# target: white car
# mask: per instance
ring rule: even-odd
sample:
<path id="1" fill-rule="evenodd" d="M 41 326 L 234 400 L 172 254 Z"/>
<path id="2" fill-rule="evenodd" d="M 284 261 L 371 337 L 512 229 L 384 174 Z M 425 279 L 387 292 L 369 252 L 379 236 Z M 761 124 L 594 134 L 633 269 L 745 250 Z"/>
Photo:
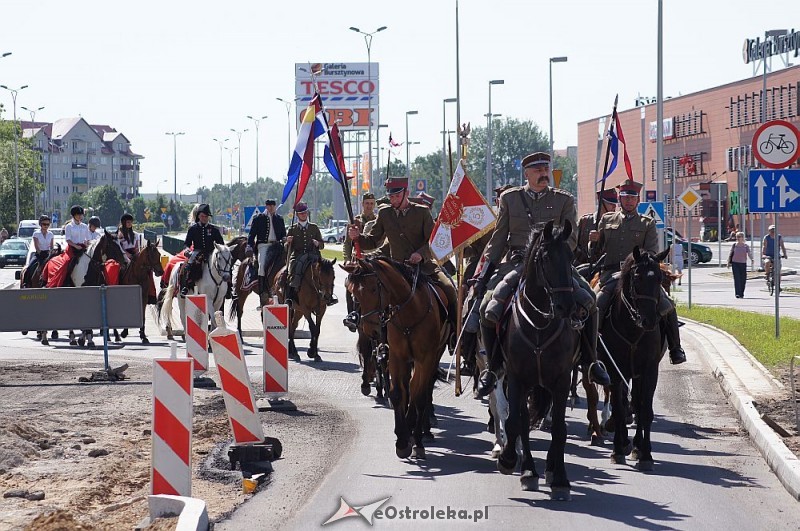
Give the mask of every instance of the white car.
<path id="1" fill-rule="evenodd" d="M 321 233 L 324 242 L 329 243 L 338 243 L 342 242 L 345 236 L 346 228 L 345 226 L 340 226 L 322 230 Z"/>

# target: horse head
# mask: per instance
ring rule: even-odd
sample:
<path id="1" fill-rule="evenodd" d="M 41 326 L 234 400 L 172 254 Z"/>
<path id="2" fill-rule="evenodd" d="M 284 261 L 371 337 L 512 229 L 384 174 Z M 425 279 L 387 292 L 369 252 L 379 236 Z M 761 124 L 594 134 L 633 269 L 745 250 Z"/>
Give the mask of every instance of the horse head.
<path id="1" fill-rule="evenodd" d="M 227 245 L 221 244 L 215 244 L 215 251 L 212 253 L 210 261 L 211 265 L 221 277 L 223 282 L 230 283 L 232 276 L 232 271 L 234 259 L 230 249 Z"/>
<path id="2" fill-rule="evenodd" d="M 246 250 L 247 244 L 247 237 L 243 236 L 238 237 L 234 238 L 225 244 L 230 248 L 233 258 L 240 262 L 244 261 L 245 257 Z"/>
<path id="3" fill-rule="evenodd" d="M 374 258 L 364 259 L 359 258 L 341 265 L 342 269 L 348 273 L 345 283 L 346 288 L 358 303 L 360 314 L 359 325 L 366 334 L 375 338 L 379 337 L 380 329 L 380 317 L 388 305 L 381 282 L 376 271 Z"/>
<path id="4" fill-rule="evenodd" d="M 649 252 L 642 252 L 637 245 L 633 251 L 626 259 L 621 269 L 620 280 L 617 286 L 619 303 L 624 305 L 636 325 L 644 330 L 651 331 L 658 325 L 660 318 L 658 307 L 662 293 L 662 283 L 663 273 L 660 264 L 669 253 L 669 249 L 657 254 Z"/>
<path id="5" fill-rule="evenodd" d="M 574 312 L 575 302 L 573 290 L 572 264 L 572 253 L 568 243 L 572 230 L 572 223 L 567 219 L 562 228 L 556 228 L 552 220 L 545 224 L 543 228 L 532 233 L 527 246 L 525 263 L 526 295 L 532 301 L 548 298 L 551 308 L 549 317 L 560 318 L 568 317 Z"/>
<path id="6" fill-rule="evenodd" d="M 335 272 L 334 267 L 336 259 L 331 260 L 323 258 L 319 260 L 319 291 L 323 299 L 329 303 L 336 300 L 334 293 Z"/>
<path id="7" fill-rule="evenodd" d="M 127 264 L 128 260 L 120 245 L 117 237 L 103 228 L 103 234 L 100 239 L 96 242 L 91 258 L 98 261 L 103 262 L 109 259 L 114 260 L 123 265 Z"/>
<path id="8" fill-rule="evenodd" d="M 146 247 L 140 252 L 140 256 L 143 256 L 147 267 L 149 267 L 156 276 L 162 276 L 164 272 L 161 260 L 161 254 L 158 250 L 158 241 L 154 243 L 148 240 Z"/>

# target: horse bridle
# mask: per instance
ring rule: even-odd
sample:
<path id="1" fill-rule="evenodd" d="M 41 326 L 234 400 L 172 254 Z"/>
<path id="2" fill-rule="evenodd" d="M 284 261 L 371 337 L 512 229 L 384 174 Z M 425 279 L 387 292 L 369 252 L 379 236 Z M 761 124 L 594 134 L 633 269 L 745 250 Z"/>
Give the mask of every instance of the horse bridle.
<path id="1" fill-rule="evenodd" d="M 211 278 L 214 283 L 218 292 L 220 286 L 224 280 L 224 274 L 227 272 L 229 276 L 232 276 L 232 270 L 234 259 L 231 252 L 230 254 L 230 258 L 225 258 L 223 266 L 221 269 L 217 266 L 217 258 L 213 259 L 214 267 L 212 268 L 211 264 L 212 260 L 211 259 L 215 253 L 212 253 L 212 255 L 206 262 L 207 267 Z M 215 276 L 215 272 L 219 275 L 219 280 Z"/>
<path id="2" fill-rule="evenodd" d="M 379 324 L 382 329 L 386 327 L 405 305 L 407 305 L 413 298 L 415 294 L 417 286 L 419 274 L 419 264 L 415 265 L 412 283 L 409 295 L 406 300 L 398 305 L 392 305 L 384 302 L 384 287 L 373 265 L 371 273 L 359 273 L 359 277 L 366 277 L 373 276 L 375 277 L 378 290 L 379 302 L 379 307 L 364 314 L 360 314 L 360 321 L 364 321 L 368 317 L 374 315 L 378 315 L 379 319 Z M 419 322 L 410 327 L 405 328 L 404 332 L 407 334 L 421 322 L 424 320 L 426 314 L 423 314 Z"/>
<path id="3" fill-rule="evenodd" d="M 530 259 L 534 261 L 536 270 L 536 277 L 542 281 L 539 286 L 543 288 L 548 298 L 549 308 L 546 312 L 536 306 L 534 302 L 530 300 L 524 288 L 527 281 L 521 282 L 517 290 L 518 295 L 520 292 L 523 300 L 529 304 L 534 311 L 547 321 L 543 327 L 537 326 L 529 316 L 520 302 L 520 298 L 516 298 L 518 307 L 523 316 L 530 325 L 539 330 L 546 328 L 555 317 L 553 295 L 556 293 L 570 293 L 574 292 L 574 287 L 571 281 L 568 287 L 559 287 L 553 288 L 543 270 L 543 260 L 541 259 L 542 247 L 541 240 L 537 244 L 536 252 Z"/>
<path id="4" fill-rule="evenodd" d="M 633 281 L 635 274 L 634 270 L 638 268 L 641 264 L 637 262 L 631 268 L 630 273 L 632 278 L 629 283 L 630 289 L 630 301 L 624 289 L 620 289 L 620 298 L 635 325 L 639 328 L 643 328 L 643 319 L 636 303 L 640 300 L 646 300 L 653 301 L 657 308 L 660 303 L 661 295 L 661 291 L 659 288 L 657 296 L 643 295 L 637 293 Z"/>

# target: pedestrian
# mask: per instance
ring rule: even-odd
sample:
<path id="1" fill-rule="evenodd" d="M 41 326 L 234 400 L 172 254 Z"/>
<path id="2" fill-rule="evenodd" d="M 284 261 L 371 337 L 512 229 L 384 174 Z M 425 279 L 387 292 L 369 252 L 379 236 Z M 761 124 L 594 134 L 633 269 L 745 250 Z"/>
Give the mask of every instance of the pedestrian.
<path id="1" fill-rule="evenodd" d="M 746 242 L 744 233 L 740 231 L 736 233 L 736 243 L 733 244 L 729 254 L 727 266 L 732 268 L 736 298 L 743 298 L 744 294 L 747 277 L 747 258 L 750 257 L 751 267 L 753 264 L 753 256 L 752 251 Z"/>
<path id="2" fill-rule="evenodd" d="M 8 230 L 4 227 L 0 230 L 0 244 L 9 238 L 9 234 Z"/>
<path id="3" fill-rule="evenodd" d="M 677 280 L 679 287 L 681 284 L 681 280 L 684 261 L 683 246 L 681 242 L 677 241 L 673 241 L 672 248 L 672 262 L 673 272 L 677 275 Z"/>

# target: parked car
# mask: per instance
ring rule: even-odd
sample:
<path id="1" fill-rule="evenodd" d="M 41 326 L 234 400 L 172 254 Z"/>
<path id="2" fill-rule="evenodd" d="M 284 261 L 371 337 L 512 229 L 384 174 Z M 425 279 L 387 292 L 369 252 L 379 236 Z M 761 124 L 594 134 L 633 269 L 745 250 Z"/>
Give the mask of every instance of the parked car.
<path id="1" fill-rule="evenodd" d="M 10 238 L 2 243 L 0 246 L 0 268 L 4 268 L 6 266 L 16 266 L 23 267 L 26 263 L 29 245 L 24 238 Z"/>
<path id="2" fill-rule="evenodd" d="M 110 225 L 112 226 L 106 226 L 103 228 L 107 231 L 112 234 L 116 234 L 118 230 L 118 226 L 114 225 Z"/>
<path id="3" fill-rule="evenodd" d="M 344 226 L 340 226 L 322 230 L 321 232 L 324 242 L 329 243 L 341 243 L 345 237 L 346 227 Z"/>
<path id="4" fill-rule="evenodd" d="M 693 241 L 691 253 L 692 265 L 709 262 L 712 260 L 713 254 L 710 247 L 701 243 L 698 243 Z M 680 232 L 676 231 L 677 236 L 676 241 L 683 244 L 684 262 L 688 262 L 688 244 L 685 238 L 681 234 Z M 665 229 L 666 242 L 668 245 L 672 245 L 673 236 L 672 229 L 670 228 Z"/>

